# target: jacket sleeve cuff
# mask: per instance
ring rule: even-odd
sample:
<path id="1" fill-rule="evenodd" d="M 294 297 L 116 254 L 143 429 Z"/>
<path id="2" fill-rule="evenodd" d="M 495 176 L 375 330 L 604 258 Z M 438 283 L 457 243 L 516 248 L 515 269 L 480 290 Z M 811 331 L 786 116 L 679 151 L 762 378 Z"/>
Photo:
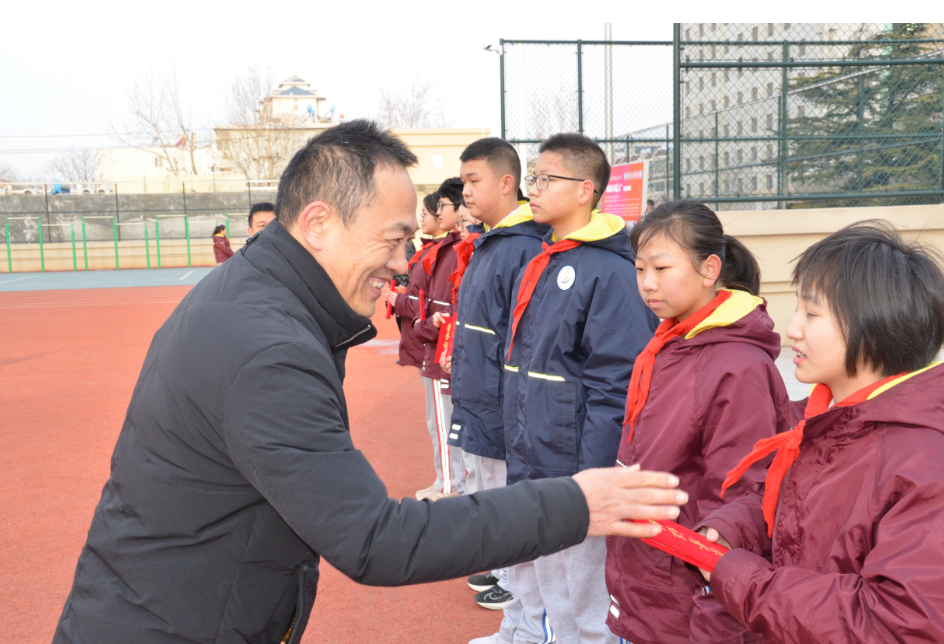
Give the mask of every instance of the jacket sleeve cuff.
<path id="1" fill-rule="evenodd" d="M 743 549 L 735 549 L 722 556 L 712 572 L 710 584 L 713 594 L 727 611 L 743 625 L 747 626 L 747 613 L 756 602 L 753 598 L 749 597 L 749 581 L 769 573 L 773 568 L 773 564 L 762 557 Z"/>

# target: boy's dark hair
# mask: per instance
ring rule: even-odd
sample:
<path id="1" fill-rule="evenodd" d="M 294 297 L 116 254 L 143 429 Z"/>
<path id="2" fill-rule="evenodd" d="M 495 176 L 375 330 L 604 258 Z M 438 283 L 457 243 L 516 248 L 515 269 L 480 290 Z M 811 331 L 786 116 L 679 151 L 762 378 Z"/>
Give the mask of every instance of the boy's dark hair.
<path id="1" fill-rule="evenodd" d="M 350 226 L 359 210 L 375 199 L 374 173 L 378 166 L 387 166 L 409 168 L 417 163 L 417 159 L 401 139 L 369 120 L 355 119 L 328 129 L 309 140 L 304 148 L 298 151 L 288 164 L 279 181 L 275 213 L 278 220 L 286 228 L 293 226 L 299 215 L 309 203 L 320 200 L 329 204 L 337 210 L 345 226 Z"/>
<path id="2" fill-rule="evenodd" d="M 577 133 L 561 133 L 552 136 L 542 142 L 539 147 L 539 153 L 554 152 L 561 154 L 562 164 L 580 180 L 592 180 L 596 194 L 590 205 L 595 206 L 602 196 L 610 178 L 611 169 L 604 152 L 597 143 L 585 135 Z"/>
<path id="3" fill-rule="evenodd" d="M 275 212 L 275 205 L 269 202 L 260 202 L 251 206 L 248 218 L 248 226 L 252 228 L 253 219 L 254 215 L 259 212 Z"/>
<path id="4" fill-rule="evenodd" d="M 463 186 L 463 182 L 460 178 L 456 177 L 445 180 L 440 186 L 438 190 L 438 196 L 437 201 L 442 198 L 446 198 L 457 207 L 464 204 L 464 200 L 462 196 Z"/>
<path id="5" fill-rule="evenodd" d="M 722 266 L 717 284 L 726 288 L 742 290 L 757 296 L 760 288 L 760 270 L 756 258 L 738 239 L 724 233 L 722 225 L 716 214 L 704 204 L 691 201 L 677 201 L 663 204 L 657 207 L 631 230 L 630 239 L 635 254 L 656 236 L 660 233 L 689 252 L 693 265 L 697 266 L 711 255 L 716 255 L 722 260 Z"/>
<path id="6" fill-rule="evenodd" d="M 793 273 L 793 283 L 798 289 L 798 296 L 828 306 L 846 340 L 845 371 L 852 378 L 863 365 L 886 376 L 923 369 L 934 359 L 944 343 L 944 277 L 940 253 L 917 241 L 905 241 L 889 222 L 881 220 L 868 220 L 849 225 L 811 246 L 798 257 Z"/>
<path id="7" fill-rule="evenodd" d="M 504 140 L 496 137 L 487 137 L 475 141 L 465 148 L 460 157 L 461 162 L 476 160 L 485 160 L 490 169 L 499 177 L 509 173 L 513 178 L 516 186 L 520 186 L 522 177 L 520 160 L 516 150 L 511 144 Z"/>
<path id="8" fill-rule="evenodd" d="M 435 215 L 438 209 L 438 201 L 441 194 L 437 191 L 432 193 L 425 196 L 423 200 L 423 206 L 430 214 Z"/>

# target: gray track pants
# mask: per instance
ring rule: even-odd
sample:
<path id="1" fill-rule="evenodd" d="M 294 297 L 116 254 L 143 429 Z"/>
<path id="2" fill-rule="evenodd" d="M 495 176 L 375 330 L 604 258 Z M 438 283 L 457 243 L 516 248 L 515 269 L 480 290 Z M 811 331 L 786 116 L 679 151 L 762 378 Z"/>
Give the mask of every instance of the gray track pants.
<path id="1" fill-rule="evenodd" d="M 442 393 L 442 382 L 438 380 L 422 377 L 426 398 L 426 420 L 433 447 L 434 463 L 437 478 L 434 484 L 436 489 L 447 494 L 457 490 L 461 494 L 466 493 L 466 468 L 463 451 L 459 448 L 448 446 L 447 441 L 452 409 L 451 395 Z"/>

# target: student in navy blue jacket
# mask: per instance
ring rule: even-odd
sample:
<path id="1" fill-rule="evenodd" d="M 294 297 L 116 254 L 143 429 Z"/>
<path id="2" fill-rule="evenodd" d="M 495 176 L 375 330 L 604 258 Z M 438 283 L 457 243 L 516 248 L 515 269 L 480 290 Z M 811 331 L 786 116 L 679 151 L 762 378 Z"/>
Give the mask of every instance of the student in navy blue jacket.
<path id="1" fill-rule="evenodd" d="M 528 203 L 520 192 L 521 164 L 514 146 L 501 139 L 492 137 L 477 140 L 468 146 L 460 156 L 464 200 L 472 215 L 490 228 L 474 241 L 474 251 L 462 276 L 458 293 L 457 326 L 451 364 L 453 410 L 448 445 L 461 447 L 465 455 L 469 493 L 504 486 L 506 481 L 505 438 L 502 415 L 503 403 L 503 356 L 515 281 L 523 267 L 542 250 L 542 238 L 550 229 L 548 225 L 534 222 Z M 502 569 L 470 577 L 468 583 L 476 592 L 475 601 L 484 608 L 505 610 L 499 639 L 510 642 L 518 632 L 520 639 L 535 639 L 543 633 L 543 608 L 530 615 L 521 615 L 520 603 L 515 602 L 506 571 Z"/>
<path id="2" fill-rule="evenodd" d="M 544 237 L 545 251 L 532 260 L 516 282 L 505 360 L 504 420 L 509 482 L 565 476 L 590 468 L 614 465 L 619 445 L 625 399 L 635 359 L 653 335 L 653 326 L 637 290 L 633 255 L 622 219 L 593 211 L 608 182 L 611 170 L 599 145 L 581 134 L 560 134 L 543 141 L 533 175 L 527 178 L 535 221 L 550 224 L 554 230 Z M 579 545 L 513 569 L 514 588 L 525 608 L 542 603 L 559 642 L 617 642 L 605 624 L 609 602 L 604 578 L 605 540 L 591 539 Z"/>

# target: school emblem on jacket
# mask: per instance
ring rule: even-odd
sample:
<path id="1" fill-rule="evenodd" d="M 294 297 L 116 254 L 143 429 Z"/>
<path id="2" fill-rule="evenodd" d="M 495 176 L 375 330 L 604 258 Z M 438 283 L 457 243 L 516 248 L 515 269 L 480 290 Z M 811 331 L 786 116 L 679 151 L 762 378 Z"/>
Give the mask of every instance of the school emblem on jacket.
<path id="1" fill-rule="evenodd" d="M 563 267 L 560 271 L 557 278 L 557 284 L 561 290 L 567 290 L 572 287 L 575 281 L 575 271 L 573 267 L 568 265 Z"/>

